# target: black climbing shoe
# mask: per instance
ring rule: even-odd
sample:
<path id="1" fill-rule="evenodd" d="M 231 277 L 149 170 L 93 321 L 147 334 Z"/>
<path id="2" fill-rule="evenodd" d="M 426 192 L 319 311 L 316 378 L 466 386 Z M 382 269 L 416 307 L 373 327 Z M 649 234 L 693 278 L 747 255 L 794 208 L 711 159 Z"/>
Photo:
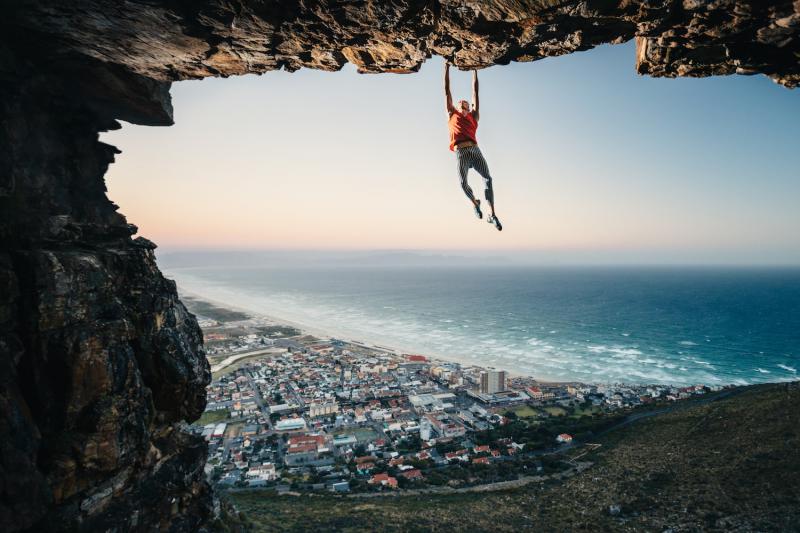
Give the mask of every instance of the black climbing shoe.
<path id="1" fill-rule="evenodd" d="M 494 225 L 498 231 L 502 231 L 502 225 L 496 215 L 492 215 L 487 218 L 487 222 Z"/>
<path id="2" fill-rule="evenodd" d="M 474 203 L 474 210 L 477 217 L 477 218 L 482 219 L 483 217 L 482 212 L 480 208 L 480 202 L 481 201 L 477 200 Z"/>

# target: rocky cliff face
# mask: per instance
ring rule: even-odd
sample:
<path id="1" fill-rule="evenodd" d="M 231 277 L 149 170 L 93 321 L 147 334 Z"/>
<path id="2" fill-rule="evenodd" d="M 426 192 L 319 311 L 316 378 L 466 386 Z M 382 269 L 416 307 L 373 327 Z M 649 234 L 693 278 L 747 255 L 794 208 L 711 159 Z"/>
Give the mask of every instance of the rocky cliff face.
<path id="1" fill-rule="evenodd" d="M 0 517 L 0 530 L 72 531 L 145 530 L 161 527 L 191 531 L 210 515 L 210 492 L 204 480 L 206 442 L 183 431 L 182 421 L 198 418 L 205 405 L 205 386 L 211 378 L 198 325 L 177 298 L 174 283 L 163 278 L 156 265 L 151 242 L 130 237 L 135 230 L 106 197 L 103 177 L 117 150 L 98 141 L 98 131 L 116 126 L 114 122 L 83 105 L 75 88 L 7 52 L 3 57 L 0 142 L 2 177 L 0 184 Z"/>
<path id="2" fill-rule="evenodd" d="M 365 72 L 413 72 L 432 54 L 444 56 L 464 69 L 571 53 L 609 42 L 637 41 L 636 68 L 640 73 L 661 76 L 695 76 L 761 73 L 790 88 L 800 84 L 800 1 L 732 0 L 389 0 L 385 1 L 169 0 L 11 0 L 2 7 L 0 56 L 0 314 L 0 530 L 194 530 L 209 517 L 210 496 L 202 474 L 206 447 L 180 427 L 201 413 L 209 375 L 198 324 L 177 299 L 174 284 L 162 277 L 153 259 L 153 243 L 139 237 L 106 196 L 103 176 L 117 150 L 98 141 L 98 132 L 118 127 L 117 119 L 148 125 L 171 125 L 170 81 L 305 67 L 336 71 L 349 61 Z"/>

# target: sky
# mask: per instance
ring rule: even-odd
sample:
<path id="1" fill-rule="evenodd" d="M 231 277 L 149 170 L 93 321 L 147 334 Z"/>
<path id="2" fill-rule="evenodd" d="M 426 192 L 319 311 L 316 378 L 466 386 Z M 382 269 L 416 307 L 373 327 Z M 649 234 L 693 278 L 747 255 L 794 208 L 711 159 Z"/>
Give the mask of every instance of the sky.
<path id="1" fill-rule="evenodd" d="M 476 218 L 459 185 L 454 154 L 449 151 L 440 57 L 427 61 L 418 74 L 361 75 L 350 65 L 336 73 L 307 70 L 175 83 L 172 88 L 175 126 L 158 128 L 129 125 L 101 137 L 122 150 L 107 174 L 108 195 L 142 234 L 167 250 L 262 250 L 266 249 L 463 251 L 475 253 L 511 253 L 545 261 L 800 264 L 800 90 L 790 91 L 759 75 L 692 79 L 660 79 L 638 76 L 634 70 L 635 50 L 632 42 L 540 61 L 493 67 L 479 71 L 481 110 L 478 140 L 493 177 L 497 210 L 504 227 L 502 233 Z M 455 71 L 450 73 L 454 100 L 470 97 L 470 73 Z M 472 189 L 482 196 L 481 178 L 471 170 Z"/>

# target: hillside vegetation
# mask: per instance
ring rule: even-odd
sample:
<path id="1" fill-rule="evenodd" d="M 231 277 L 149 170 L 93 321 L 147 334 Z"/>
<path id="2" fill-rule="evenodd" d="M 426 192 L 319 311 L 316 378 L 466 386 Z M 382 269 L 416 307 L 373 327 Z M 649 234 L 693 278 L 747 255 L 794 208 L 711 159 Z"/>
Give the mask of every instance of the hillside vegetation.
<path id="1" fill-rule="evenodd" d="M 597 441 L 603 446 L 580 459 L 594 462 L 590 468 L 573 478 L 498 492 L 362 498 L 335 496 L 276 496 L 267 492 L 239 492 L 228 496 L 255 531 L 513 531 L 521 529 L 559 531 L 800 531 L 800 383 L 745 387 L 724 399 L 649 418 L 609 433 Z"/>

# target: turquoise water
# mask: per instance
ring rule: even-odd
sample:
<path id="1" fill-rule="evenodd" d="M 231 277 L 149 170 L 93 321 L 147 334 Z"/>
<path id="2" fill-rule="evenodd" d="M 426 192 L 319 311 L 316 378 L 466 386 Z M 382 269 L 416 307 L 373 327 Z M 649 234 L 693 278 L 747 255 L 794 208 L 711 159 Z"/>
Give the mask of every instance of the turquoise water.
<path id="1" fill-rule="evenodd" d="M 174 268 L 166 271 L 184 289 L 222 301 L 353 338 L 499 368 L 544 379 L 604 382 L 740 384 L 797 379 L 800 368 L 800 269 L 780 269 L 536 268 L 451 267 L 225 268 Z"/>

